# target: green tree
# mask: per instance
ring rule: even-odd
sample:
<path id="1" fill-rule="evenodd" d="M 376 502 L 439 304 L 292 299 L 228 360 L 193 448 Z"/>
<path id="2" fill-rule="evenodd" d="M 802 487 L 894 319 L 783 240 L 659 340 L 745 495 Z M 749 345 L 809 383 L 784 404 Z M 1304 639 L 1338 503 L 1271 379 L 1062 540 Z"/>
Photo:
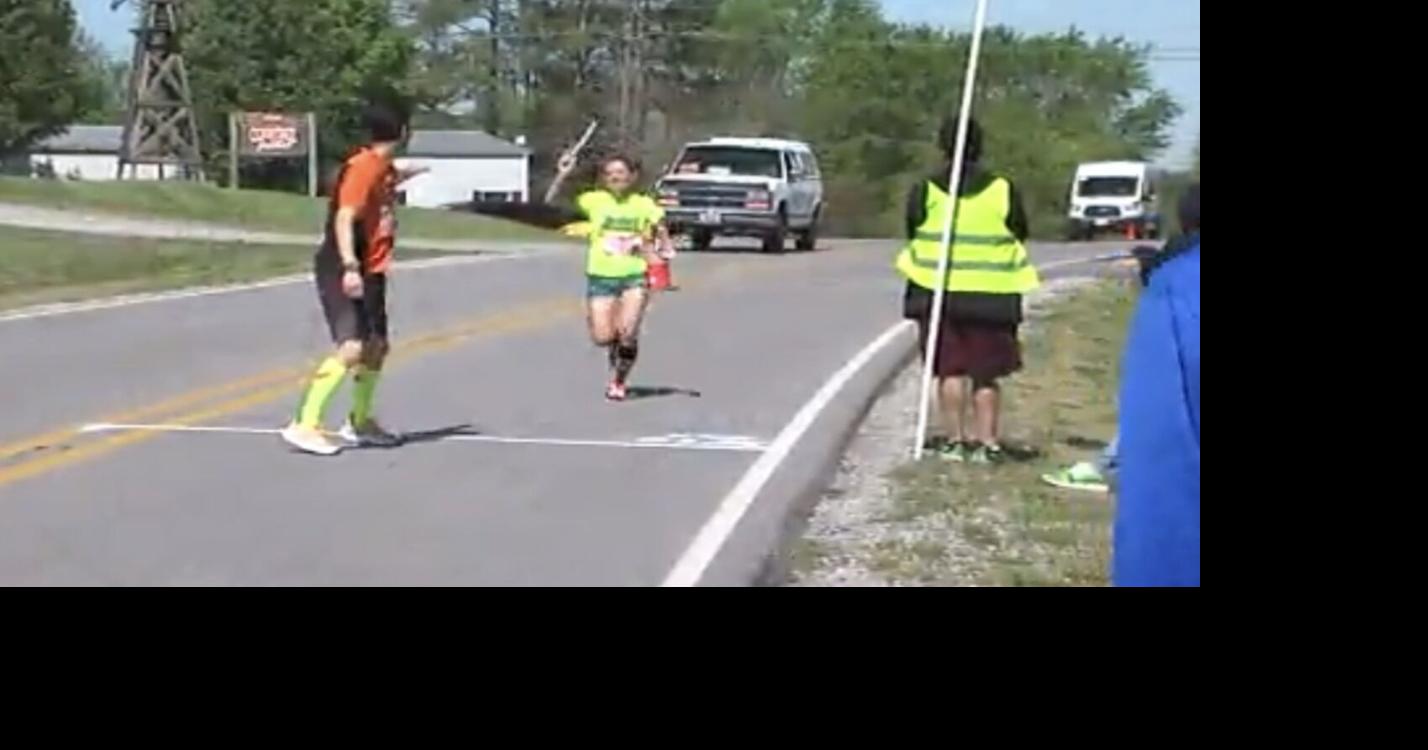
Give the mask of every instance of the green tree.
<path id="1" fill-rule="evenodd" d="M 318 118 L 320 156 L 329 165 L 362 139 L 359 116 L 365 100 L 399 95 L 408 75 L 413 41 L 395 24 L 389 0 L 243 0 L 190 0 L 185 5 L 187 30 L 185 51 L 204 145 L 213 175 L 225 174 L 228 149 L 227 117 L 232 111 L 252 110 L 315 112 Z M 299 189 L 305 180 L 306 166 L 280 161 L 267 161 L 245 166 L 244 183 L 288 189 Z"/>
<path id="2" fill-rule="evenodd" d="M 96 40 L 86 34 L 81 34 L 78 43 L 83 57 L 85 81 L 90 89 L 89 97 L 95 105 L 78 120 L 83 123 L 115 125 L 122 123 L 126 114 L 127 92 L 130 66 L 128 62 L 111 57 Z"/>
<path id="3" fill-rule="evenodd" d="M 834 199 L 845 198 L 830 215 L 845 219 L 844 231 L 880 233 L 897 232 L 903 192 L 940 159 L 931 140 L 941 122 L 957 108 L 970 40 L 967 34 L 926 27 L 888 25 L 864 0 L 838 0 L 811 61 L 803 95 L 804 131 L 826 154 Z M 1078 162 L 1114 158 L 1148 158 L 1165 145 L 1168 128 L 1180 109 L 1168 95 L 1153 87 L 1147 68 L 1147 50 L 1118 39 L 1091 41 L 1078 33 L 1025 36 L 1003 27 L 987 30 L 973 109 L 987 136 L 985 162 L 1019 182 L 1040 234 L 1060 228 L 1070 176 Z"/>
<path id="4" fill-rule="evenodd" d="M 970 41 L 967 34 L 938 28 L 890 23 L 872 0 L 403 0 L 403 17 L 418 49 L 413 85 L 427 105 L 426 121 L 484 126 L 506 135 L 527 135 L 535 151 L 534 175 L 549 174 L 549 160 L 595 116 L 604 123 L 592 150 L 621 149 L 657 166 L 686 140 L 716 135 L 789 135 L 810 140 L 822 156 L 835 231 L 877 234 L 896 232 L 906 187 L 941 159 L 931 137 L 957 104 Z M 1090 39 L 1079 32 L 1026 36 L 1002 27 L 988 30 L 974 111 L 988 133 L 988 161 L 1021 183 L 1040 232 L 1060 226 L 1070 176 L 1079 161 L 1112 158 L 1150 158 L 1163 148 L 1179 106 L 1150 80 L 1147 49 L 1120 39 Z"/>
<path id="5" fill-rule="evenodd" d="M 517 0 L 406 0 L 398 5 L 398 17 L 413 41 L 415 52 L 409 86 L 420 107 L 419 121 L 435 127 L 479 127 L 496 135 L 506 135 L 524 126 L 519 84 L 520 4 Z"/>
<path id="6" fill-rule="evenodd" d="M 85 75 L 85 63 L 76 32 L 75 14 L 69 0 L 0 0 L 0 155 L 20 152 L 39 140 L 61 131 L 96 105 L 95 92 Z"/>

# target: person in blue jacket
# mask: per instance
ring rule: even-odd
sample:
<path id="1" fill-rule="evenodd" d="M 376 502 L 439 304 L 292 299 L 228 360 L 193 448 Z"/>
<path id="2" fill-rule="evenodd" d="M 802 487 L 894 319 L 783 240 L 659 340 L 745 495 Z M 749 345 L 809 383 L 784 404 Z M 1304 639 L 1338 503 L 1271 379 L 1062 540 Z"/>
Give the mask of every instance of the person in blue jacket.
<path id="1" fill-rule="evenodd" d="M 1200 297 L 1199 184 L 1190 189 L 1179 207 L 1186 236 L 1159 255 L 1147 273 L 1148 284 L 1138 303 L 1125 350 L 1119 404 L 1119 478 L 1112 571 L 1115 586 L 1200 586 Z"/>

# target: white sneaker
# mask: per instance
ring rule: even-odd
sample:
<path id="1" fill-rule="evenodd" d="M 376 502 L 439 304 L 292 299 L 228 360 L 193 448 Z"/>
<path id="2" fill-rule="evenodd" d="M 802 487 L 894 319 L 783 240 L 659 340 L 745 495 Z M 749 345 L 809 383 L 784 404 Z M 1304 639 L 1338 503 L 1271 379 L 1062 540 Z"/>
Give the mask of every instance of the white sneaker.
<path id="1" fill-rule="evenodd" d="M 314 455 L 327 456 L 332 456 L 341 452 L 341 446 L 335 444 L 320 430 L 292 423 L 282 430 L 281 437 L 288 445 L 300 451 Z"/>
<path id="2" fill-rule="evenodd" d="M 338 433 L 339 437 L 349 445 L 361 447 L 367 447 L 388 448 L 400 446 L 403 442 L 402 436 L 386 431 L 375 419 L 369 419 L 360 429 L 353 425 L 349 418 Z"/>

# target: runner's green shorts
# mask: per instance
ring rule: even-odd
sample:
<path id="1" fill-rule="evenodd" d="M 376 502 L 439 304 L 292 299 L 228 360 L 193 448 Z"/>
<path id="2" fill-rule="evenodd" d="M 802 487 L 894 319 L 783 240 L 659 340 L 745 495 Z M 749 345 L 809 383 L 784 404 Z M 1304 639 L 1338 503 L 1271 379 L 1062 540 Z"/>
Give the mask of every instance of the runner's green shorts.
<path id="1" fill-rule="evenodd" d="M 647 282 L 644 274 L 623 277 L 613 277 L 587 276 L 587 297 L 592 299 L 596 298 L 619 297 L 629 290 L 646 288 Z"/>

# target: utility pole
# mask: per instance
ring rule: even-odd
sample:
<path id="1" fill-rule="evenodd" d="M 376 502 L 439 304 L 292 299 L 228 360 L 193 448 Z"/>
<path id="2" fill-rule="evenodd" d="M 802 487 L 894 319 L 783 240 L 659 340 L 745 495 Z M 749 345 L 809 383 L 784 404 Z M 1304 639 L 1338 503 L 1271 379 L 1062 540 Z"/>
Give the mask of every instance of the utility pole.
<path id="1" fill-rule="evenodd" d="M 633 15 L 630 10 L 634 0 L 625 0 L 626 10 L 620 41 L 620 62 L 618 88 L 617 137 L 620 150 L 624 150 L 628 142 L 630 97 L 632 70 L 631 45 L 633 37 Z"/>
<path id="2" fill-rule="evenodd" d="M 644 13 L 646 0 L 626 0 L 626 14 L 623 33 L 619 87 L 619 102 L 618 125 L 621 150 L 628 152 L 640 141 L 639 134 L 643 130 L 644 108 L 643 96 L 645 25 Z"/>
<path id="3" fill-rule="evenodd" d="M 497 136 L 501 129 L 501 107 L 500 98 L 502 90 L 503 76 L 500 35 L 502 28 L 502 0 L 489 0 L 489 17 L 490 59 L 489 72 L 490 80 L 487 87 L 486 96 L 485 125 L 488 132 Z"/>
<path id="4" fill-rule="evenodd" d="M 643 140 L 646 110 L 645 93 L 645 44 L 647 31 L 645 13 L 647 0 L 633 0 L 634 6 L 635 45 L 633 55 L 632 106 L 634 120 L 633 143 L 635 148 L 643 146 Z"/>

